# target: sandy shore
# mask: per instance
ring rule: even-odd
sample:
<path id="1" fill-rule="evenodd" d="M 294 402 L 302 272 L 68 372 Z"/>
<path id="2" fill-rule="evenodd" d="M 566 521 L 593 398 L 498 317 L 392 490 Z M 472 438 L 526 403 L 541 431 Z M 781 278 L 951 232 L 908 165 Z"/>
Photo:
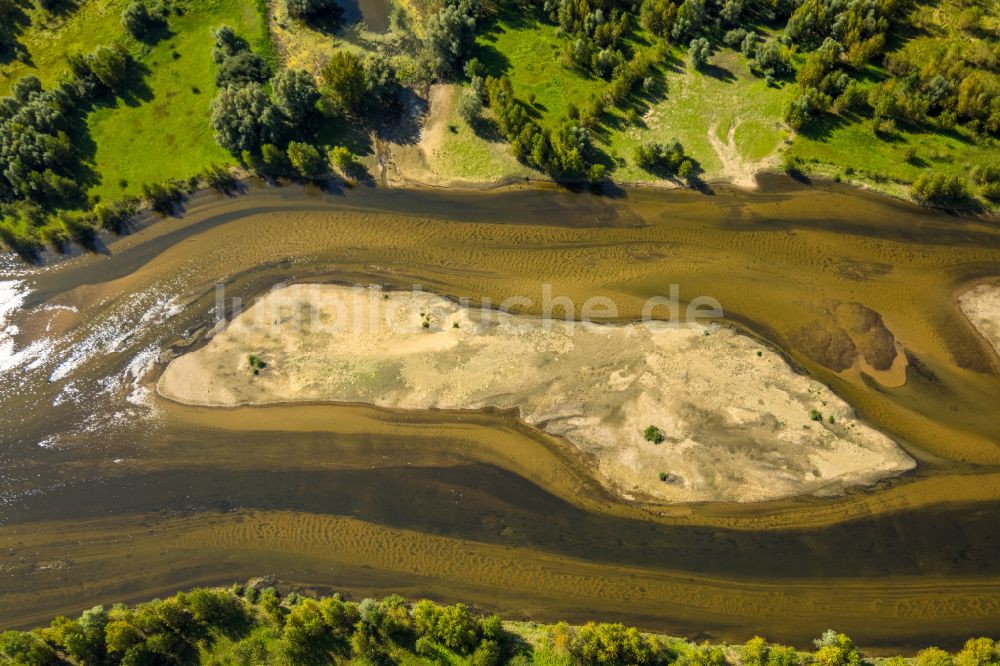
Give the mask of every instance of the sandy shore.
<path id="1" fill-rule="evenodd" d="M 960 295 L 958 300 L 960 308 L 972 324 L 979 332 L 993 347 L 1000 355 L 1000 281 L 980 284 Z"/>
<path id="2" fill-rule="evenodd" d="M 161 395 L 184 403 L 223 406 L 299 401 L 357 402 L 402 409 L 518 409 L 524 421 L 565 438 L 594 459 L 598 477 L 626 497 L 672 501 L 755 501 L 806 494 L 828 494 L 907 471 L 915 464 L 890 438 L 856 420 L 852 408 L 821 384 L 792 370 L 781 357 L 752 339 L 724 328 L 656 324 L 604 325 L 546 321 L 465 307 L 429 294 L 321 285 L 297 285 L 271 291 L 199 350 L 173 359 L 157 384 Z M 652 424 L 662 432 L 662 443 L 647 442 L 643 431 Z M 247 362 L 249 354 L 257 354 L 267 365 L 255 375 Z"/>

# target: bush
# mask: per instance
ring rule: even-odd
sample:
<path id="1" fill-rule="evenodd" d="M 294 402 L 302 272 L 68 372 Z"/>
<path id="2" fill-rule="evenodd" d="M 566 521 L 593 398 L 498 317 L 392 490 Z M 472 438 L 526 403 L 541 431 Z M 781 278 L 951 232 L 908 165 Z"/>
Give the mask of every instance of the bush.
<path id="1" fill-rule="evenodd" d="M 265 83 L 271 75 L 270 68 L 262 58 L 249 50 L 245 50 L 226 58 L 220 65 L 216 74 L 216 83 L 220 88 L 231 85 L 241 85 L 249 83 Z"/>
<path id="2" fill-rule="evenodd" d="M 288 144 L 287 155 L 292 167 L 301 177 L 312 180 L 320 178 L 328 174 L 328 163 L 314 146 L 306 143 L 293 141 Z"/>
<path id="3" fill-rule="evenodd" d="M 914 182 L 911 188 L 912 195 L 919 201 L 930 204 L 942 204 L 957 203 L 967 198 L 969 194 L 966 182 L 957 176 L 939 172 L 923 172 Z"/>
<path id="4" fill-rule="evenodd" d="M 142 194 L 149 204 L 152 209 L 164 215 L 169 215 L 174 213 L 178 204 L 184 199 L 184 193 L 181 187 L 175 182 L 166 182 L 164 183 L 147 183 L 142 186 Z"/>
<path id="5" fill-rule="evenodd" d="M 99 203 L 94 206 L 91 215 L 95 224 L 115 233 L 123 233 L 126 229 L 138 211 L 140 200 L 136 197 L 125 197 L 118 201 L 110 203 Z"/>
<path id="6" fill-rule="evenodd" d="M 685 156 L 683 148 L 680 143 L 675 140 L 666 145 L 655 142 L 648 142 L 640 144 L 634 150 L 634 160 L 639 167 L 650 172 L 661 172 L 667 175 L 677 174 L 686 160 L 690 165 L 684 169 L 689 176 L 694 170 L 694 165 Z"/>
<path id="7" fill-rule="evenodd" d="M 279 142 L 287 130 L 287 125 L 281 113 L 274 105 L 259 84 L 248 84 L 241 86 L 232 86 L 222 89 L 212 104 L 212 127 L 215 132 L 216 142 L 236 156 L 245 151 L 255 153 L 263 144 Z"/>
<path id="8" fill-rule="evenodd" d="M 659 444 L 663 442 L 665 438 L 661 430 L 656 425 L 649 425 L 644 431 L 643 433 L 645 440 L 655 444 Z"/>
<path id="9" fill-rule="evenodd" d="M 479 119 L 483 109 L 482 101 L 478 94 L 471 90 L 464 91 L 458 102 L 457 108 L 460 116 L 471 126 L 475 124 Z"/>
<path id="10" fill-rule="evenodd" d="M 321 71 L 322 93 L 330 109 L 346 113 L 353 113 L 359 110 L 367 89 L 367 79 L 361 59 L 353 53 L 348 51 L 336 51 Z"/>
<path id="11" fill-rule="evenodd" d="M 286 152 L 279 147 L 270 143 L 266 143 L 261 148 L 261 155 L 259 164 L 259 168 L 262 174 L 273 177 L 284 175 L 288 172 L 290 166 Z"/>
<path id="12" fill-rule="evenodd" d="M 602 164 L 595 163 L 590 166 L 587 173 L 588 182 L 592 185 L 596 186 L 604 182 L 607 178 L 606 167 Z"/>
<path id="13" fill-rule="evenodd" d="M 237 183 L 237 179 L 233 173 L 226 167 L 218 164 L 213 164 L 206 168 L 201 175 L 202 180 L 210 187 L 222 193 L 229 193 L 236 189 Z"/>
<path id="14" fill-rule="evenodd" d="M 659 645 L 652 639 L 643 635 L 636 628 L 628 628 L 621 624 L 595 623 L 591 622 L 580 628 L 570 645 L 570 650 L 578 663 L 584 666 L 624 665 L 629 664 L 639 665 L 652 664 L 658 661 Z"/>

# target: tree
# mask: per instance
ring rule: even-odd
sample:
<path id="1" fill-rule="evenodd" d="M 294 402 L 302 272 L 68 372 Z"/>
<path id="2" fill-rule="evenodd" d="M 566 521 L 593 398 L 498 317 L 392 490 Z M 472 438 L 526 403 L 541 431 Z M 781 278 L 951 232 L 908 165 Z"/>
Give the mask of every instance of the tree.
<path id="1" fill-rule="evenodd" d="M 274 104 L 282 112 L 293 125 L 300 125 L 309 119 L 316 109 L 316 105 L 320 98 L 320 94 L 315 81 L 311 74 L 303 70 L 290 69 L 280 72 L 272 81 Z"/>
<path id="2" fill-rule="evenodd" d="M 1000 650 L 997 645 L 992 639 L 984 637 L 968 639 L 963 648 L 956 656 L 954 660 L 956 666 L 995 666 L 1000 663 Z"/>
<path id="3" fill-rule="evenodd" d="M 329 158 L 331 163 L 343 173 L 348 174 L 355 168 L 356 162 L 355 158 L 349 149 L 343 146 L 335 146 L 329 152 Z"/>
<path id="4" fill-rule="evenodd" d="M 433 633 L 434 638 L 450 649 L 465 654 L 472 650 L 479 640 L 479 629 L 478 624 L 464 604 L 441 607 Z"/>
<path id="5" fill-rule="evenodd" d="M 461 70 L 463 60 L 475 40 L 476 16 L 478 9 L 474 0 L 446 0 L 438 12 L 432 15 L 427 24 L 424 43 L 427 61 L 430 69 L 436 76 L 445 77 Z"/>
<path id="6" fill-rule="evenodd" d="M 953 666 L 954 660 L 950 654 L 936 647 L 931 647 L 920 651 L 917 655 L 916 666 Z"/>
<path id="7" fill-rule="evenodd" d="M 711 51 L 711 45 L 705 37 L 693 39 L 690 43 L 689 50 L 692 65 L 695 69 L 699 69 L 706 64 Z"/>
<path id="8" fill-rule="evenodd" d="M 850 638 L 843 634 L 828 629 L 820 638 L 814 641 L 817 651 L 813 656 L 813 665 L 818 666 L 861 666 L 861 654 Z"/>
<path id="9" fill-rule="evenodd" d="M 263 83 L 267 81 L 271 74 L 270 68 L 261 57 L 249 50 L 243 50 L 223 59 L 216 73 L 216 83 L 220 87 L 250 83 Z"/>
<path id="10" fill-rule="evenodd" d="M 366 92 L 367 84 L 365 73 L 361 59 L 353 53 L 348 51 L 336 51 L 321 71 L 322 94 L 330 107 L 345 113 L 353 113 L 358 110 Z"/>
<path id="11" fill-rule="evenodd" d="M 286 129 L 285 121 L 259 84 L 250 84 L 242 86 L 229 86 L 221 90 L 212 105 L 212 117 L 211 121 L 216 140 L 221 146 L 238 156 L 244 149 L 255 153 L 263 144 L 278 142 Z"/>
<path id="12" fill-rule="evenodd" d="M 87 60 L 90 71 L 104 87 L 113 92 L 119 92 L 127 78 L 131 57 L 125 47 L 120 44 L 115 44 L 111 46 L 102 45 L 97 47 Z"/>
<path id="13" fill-rule="evenodd" d="M 460 116 L 471 126 L 478 122 L 483 109 L 482 101 L 476 93 L 470 90 L 462 91 L 461 97 L 458 102 L 458 111 Z"/>
<path id="14" fill-rule="evenodd" d="M 294 141 L 289 143 L 287 153 L 288 158 L 292 166 L 304 179 L 317 179 L 327 174 L 328 170 L 328 164 L 315 147 L 310 144 Z"/>
<path id="15" fill-rule="evenodd" d="M 126 7 L 121 16 L 121 23 L 132 36 L 139 39 L 145 36 L 151 29 L 164 22 L 164 17 L 161 11 L 151 11 L 143 0 L 133 0 Z"/>
<path id="16" fill-rule="evenodd" d="M 678 9 L 676 17 L 671 28 L 671 35 L 675 40 L 680 41 L 687 37 L 691 37 L 698 33 L 701 29 L 706 16 L 705 4 L 703 0 L 685 0 Z"/>
<path id="17" fill-rule="evenodd" d="M 388 60 L 380 54 L 376 53 L 366 55 L 362 62 L 365 78 L 366 91 L 365 98 L 366 105 L 373 107 L 384 107 L 394 102 L 399 88 L 399 84 L 395 71 Z"/>

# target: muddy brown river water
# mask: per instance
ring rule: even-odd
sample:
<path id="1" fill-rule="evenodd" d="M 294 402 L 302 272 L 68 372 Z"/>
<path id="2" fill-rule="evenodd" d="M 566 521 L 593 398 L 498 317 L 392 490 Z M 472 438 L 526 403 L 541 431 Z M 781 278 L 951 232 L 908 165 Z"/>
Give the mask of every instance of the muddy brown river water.
<path id="1" fill-rule="evenodd" d="M 876 649 L 954 646 L 971 634 L 998 634 L 1000 624 L 1000 358 L 958 311 L 956 295 L 978 281 L 1000 275 L 1000 221 L 939 214 L 839 186 L 806 187 L 775 178 L 759 193 L 629 191 L 610 198 L 541 189 L 477 192 L 360 189 L 342 192 L 251 184 L 242 196 L 195 195 L 184 218 L 144 222 L 136 233 L 110 243 L 110 249 L 30 269 L 11 261 L 0 275 L 0 474 L 0 627 L 23 627 L 100 603 L 140 600 L 195 585 L 226 584 L 265 574 L 308 590 L 343 590 L 354 596 L 389 593 L 468 601 L 513 617 L 620 620 L 675 634 L 742 641 L 757 633 L 802 645 L 831 626 Z M 497 412 L 391 411 L 360 405 L 294 405 L 215 409 L 174 405 L 151 392 L 166 356 L 200 344 L 214 317 L 216 284 L 246 303 L 281 281 L 379 284 L 495 303 L 515 294 L 540 299 L 543 284 L 578 303 L 595 294 L 614 299 L 623 321 L 638 317 L 645 300 L 678 284 L 682 301 L 707 294 L 722 303 L 726 321 L 782 351 L 793 364 L 836 391 L 919 462 L 914 472 L 847 495 L 749 504 L 641 505 L 611 497 L 570 445 Z M 519 311 L 541 314 L 536 302 Z"/>

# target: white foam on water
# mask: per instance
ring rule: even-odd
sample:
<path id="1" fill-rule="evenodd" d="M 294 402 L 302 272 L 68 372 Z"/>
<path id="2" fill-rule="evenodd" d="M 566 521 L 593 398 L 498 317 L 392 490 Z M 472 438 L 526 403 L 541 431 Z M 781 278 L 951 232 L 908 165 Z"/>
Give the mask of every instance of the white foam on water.
<path id="1" fill-rule="evenodd" d="M 81 340 L 68 346 L 72 349 L 54 368 L 49 378 L 49 382 L 57 382 L 71 375 L 77 368 L 88 360 L 97 356 L 111 354 L 125 350 L 129 341 L 148 327 L 161 324 L 183 310 L 173 297 L 154 296 L 152 292 L 144 292 L 136 295 L 118 311 L 111 314 L 91 331 Z"/>
<path id="2" fill-rule="evenodd" d="M 46 339 L 36 340 L 18 350 L 14 339 L 20 329 L 11 321 L 14 315 L 22 306 L 29 292 L 22 282 L 17 280 L 2 280 L 0 284 L 0 376 L 18 367 L 27 366 L 38 367 L 45 359 L 52 346 L 50 341 Z"/>

